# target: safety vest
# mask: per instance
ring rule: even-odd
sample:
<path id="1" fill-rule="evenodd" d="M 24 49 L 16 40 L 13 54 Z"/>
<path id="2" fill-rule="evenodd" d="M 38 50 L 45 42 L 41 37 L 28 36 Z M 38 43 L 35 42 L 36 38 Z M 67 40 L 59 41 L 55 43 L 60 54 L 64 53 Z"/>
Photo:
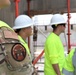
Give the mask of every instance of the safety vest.
<path id="1" fill-rule="evenodd" d="M 31 61 L 30 56 L 31 58 L 28 46 L 21 37 L 17 35 L 11 27 L 10 27 L 5 23 L 1 21 L 0 22 L 0 59 L 1 57 L 0 63 L 2 63 L 6 61 L 7 67 L 10 68 L 8 69 L 12 71 L 16 71 L 20 70 L 18 71 L 25 69 L 24 72 L 28 67 L 29 69 L 30 64 L 31 66 Z"/>
<path id="2" fill-rule="evenodd" d="M 11 27 L 4 22 L 2 21 L 0 21 L 0 29 L 2 27 L 6 27 L 12 30 L 13 31 L 14 31 Z"/>
<path id="3" fill-rule="evenodd" d="M 30 51 L 27 44 L 21 37 L 22 36 L 18 36 L 18 37 L 22 44 L 26 49 L 28 54 L 30 55 L 28 56 L 32 56 L 30 54 Z"/>
<path id="4" fill-rule="evenodd" d="M 4 61 L 5 57 L 3 54 L 2 47 L 1 49 L 2 40 L 1 39 L 4 37 L 2 35 L 5 33 L 2 33 L 2 29 L 1 28 L 8 28 L 12 31 L 14 31 L 11 27 L 4 22 L 0 20 L 0 64 L 1 66 L 2 64 L 5 60 Z"/>
<path id="5" fill-rule="evenodd" d="M 74 72 L 74 71 L 73 60 L 72 62 L 73 58 L 72 60 L 75 50 L 76 49 L 72 49 L 68 55 L 67 55 L 63 68 L 68 71 L 70 72 Z"/>
<path id="6" fill-rule="evenodd" d="M 76 47 L 73 55 L 72 60 L 72 61 L 74 68 L 74 75 L 76 75 Z"/>

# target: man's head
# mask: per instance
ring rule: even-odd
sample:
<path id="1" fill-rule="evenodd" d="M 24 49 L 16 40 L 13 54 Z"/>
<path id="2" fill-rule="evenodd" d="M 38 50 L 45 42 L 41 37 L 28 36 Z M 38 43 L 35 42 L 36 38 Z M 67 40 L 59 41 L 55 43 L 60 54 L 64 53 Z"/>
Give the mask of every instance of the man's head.
<path id="1" fill-rule="evenodd" d="M 10 0 L 0 0 L 0 8 L 6 7 L 6 6 L 10 5 Z"/>
<path id="2" fill-rule="evenodd" d="M 33 22 L 31 18 L 29 16 L 25 15 L 19 15 L 15 20 L 13 28 L 17 33 L 21 31 L 26 35 L 29 36 L 32 34 L 32 28 L 31 27 L 33 26 Z"/>
<path id="3" fill-rule="evenodd" d="M 63 28 L 63 30 L 65 29 L 66 22 L 65 20 L 61 14 L 54 14 L 53 17 L 51 18 L 51 22 L 50 23 L 52 27 L 54 30 L 59 27 Z M 64 28 L 63 27 L 64 27 Z"/>

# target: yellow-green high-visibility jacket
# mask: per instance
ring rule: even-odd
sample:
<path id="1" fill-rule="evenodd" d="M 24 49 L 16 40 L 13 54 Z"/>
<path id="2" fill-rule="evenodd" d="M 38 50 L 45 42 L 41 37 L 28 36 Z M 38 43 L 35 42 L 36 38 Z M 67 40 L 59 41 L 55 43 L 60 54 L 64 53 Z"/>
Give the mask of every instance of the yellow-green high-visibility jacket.
<path id="1" fill-rule="evenodd" d="M 0 21 L 0 27 L 5 27 L 9 28 L 14 31 L 9 25 L 2 21 Z"/>
<path id="2" fill-rule="evenodd" d="M 73 72 L 74 71 L 74 67 L 72 61 L 72 59 L 75 49 L 72 49 L 68 55 L 67 56 L 65 61 L 64 68 L 65 69 L 70 72 Z"/>
<path id="3" fill-rule="evenodd" d="M 62 71 L 62 67 L 64 66 L 65 58 L 64 52 L 64 48 L 59 36 L 52 32 L 47 38 L 45 44 L 45 50 L 44 48 L 45 52 L 45 58 L 44 71 L 44 75 L 57 75 L 54 70 L 52 66 L 52 64 L 59 64 L 60 71 Z"/>
<path id="4" fill-rule="evenodd" d="M 27 43 L 23 40 L 21 36 L 18 36 L 18 37 L 20 41 L 21 43 L 22 41 L 22 44 L 25 48 L 27 51 L 27 52 L 31 58 L 29 47 L 28 49 L 28 47 Z"/>

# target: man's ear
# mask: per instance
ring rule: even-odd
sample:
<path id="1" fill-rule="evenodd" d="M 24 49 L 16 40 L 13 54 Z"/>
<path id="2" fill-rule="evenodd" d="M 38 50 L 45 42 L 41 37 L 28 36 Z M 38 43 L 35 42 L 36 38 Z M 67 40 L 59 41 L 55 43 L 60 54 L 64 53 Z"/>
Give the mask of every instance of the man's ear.
<path id="1" fill-rule="evenodd" d="M 10 1 L 11 0 L 0 0 L 0 8 L 6 7 L 7 6 L 11 4 Z"/>

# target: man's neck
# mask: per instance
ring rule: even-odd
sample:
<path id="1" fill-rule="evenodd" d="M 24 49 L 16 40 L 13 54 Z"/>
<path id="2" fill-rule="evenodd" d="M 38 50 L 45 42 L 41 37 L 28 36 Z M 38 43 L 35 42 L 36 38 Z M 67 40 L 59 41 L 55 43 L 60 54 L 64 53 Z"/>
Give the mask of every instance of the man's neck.
<path id="1" fill-rule="evenodd" d="M 60 31 L 53 31 L 55 34 L 59 36 L 61 33 Z"/>

